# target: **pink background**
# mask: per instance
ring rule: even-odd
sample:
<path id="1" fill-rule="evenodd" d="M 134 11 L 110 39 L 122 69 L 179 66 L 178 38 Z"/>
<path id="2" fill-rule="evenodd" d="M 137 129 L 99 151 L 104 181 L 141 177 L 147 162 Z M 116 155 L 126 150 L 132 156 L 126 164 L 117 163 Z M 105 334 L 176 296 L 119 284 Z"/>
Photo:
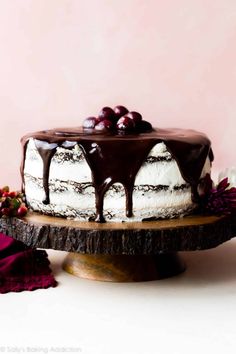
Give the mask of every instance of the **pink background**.
<path id="1" fill-rule="evenodd" d="M 1 162 L 0 185 L 9 184 L 15 188 L 19 188 L 20 182 L 19 168 L 21 156 L 20 137 L 29 131 L 59 126 L 78 126 L 86 116 L 96 114 L 103 105 L 126 104 L 130 109 L 139 111 L 156 126 L 167 127 L 174 126 L 199 129 L 206 132 L 212 140 L 215 156 L 214 171 L 235 165 L 236 91 L 236 0 L 48 0 L 0 0 L 0 134 Z"/>

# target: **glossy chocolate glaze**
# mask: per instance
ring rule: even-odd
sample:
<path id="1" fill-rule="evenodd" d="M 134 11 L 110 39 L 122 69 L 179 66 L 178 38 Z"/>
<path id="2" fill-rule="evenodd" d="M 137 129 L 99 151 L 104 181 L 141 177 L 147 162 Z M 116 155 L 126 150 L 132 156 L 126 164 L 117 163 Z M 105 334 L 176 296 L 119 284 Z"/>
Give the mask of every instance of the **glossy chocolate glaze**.
<path id="1" fill-rule="evenodd" d="M 205 134 L 193 130 L 175 129 L 155 129 L 145 133 L 133 134 L 97 133 L 93 131 L 84 131 L 80 128 L 76 128 L 70 129 L 66 128 L 64 129 L 58 129 L 41 131 L 23 136 L 22 141 L 24 152 L 23 161 L 21 166 L 22 180 L 24 182 L 24 163 L 27 143 L 30 138 L 35 139 L 35 144 L 43 161 L 43 185 L 45 193 L 45 199 L 42 201 L 46 204 L 50 203 L 50 199 L 48 183 L 50 163 L 58 147 L 70 149 L 77 143 L 84 153 L 85 158 L 91 169 L 93 185 L 95 189 L 96 217 L 96 221 L 100 222 L 104 222 L 103 209 L 104 195 L 112 184 L 119 182 L 124 186 L 126 197 L 126 216 L 132 217 L 132 195 L 136 175 L 151 150 L 157 143 L 164 142 L 168 150 L 178 164 L 183 179 L 190 184 L 192 191 L 192 198 L 194 202 L 198 202 L 198 186 L 202 170 L 208 155 L 212 162 L 213 156 L 210 141 Z"/>

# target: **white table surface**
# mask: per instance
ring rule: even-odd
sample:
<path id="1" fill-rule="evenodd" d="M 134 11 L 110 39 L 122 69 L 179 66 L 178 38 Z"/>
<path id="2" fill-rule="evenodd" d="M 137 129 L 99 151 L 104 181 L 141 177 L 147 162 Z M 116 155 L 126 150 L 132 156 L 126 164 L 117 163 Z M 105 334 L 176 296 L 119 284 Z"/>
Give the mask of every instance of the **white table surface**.
<path id="1" fill-rule="evenodd" d="M 61 264 L 67 252 L 49 250 L 48 252 L 54 274 L 59 283 L 57 287 L 44 290 L 36 290 L 32 292 L 11 293 L 0 295 L 0 352 L 11 353 L 61 353 L 108 354 L 146 354 L 159 353 L 163 354 L 222 353 L 236 353 L 236 240 L 232 240 L 214 249 L 198 252 L 183 252 L 182 255 L 187 264 L 187 270 L 179 276 L 159 281 L 136 283 L 109 283 L 85 280 L 68 274 L 61 269 Z"/>

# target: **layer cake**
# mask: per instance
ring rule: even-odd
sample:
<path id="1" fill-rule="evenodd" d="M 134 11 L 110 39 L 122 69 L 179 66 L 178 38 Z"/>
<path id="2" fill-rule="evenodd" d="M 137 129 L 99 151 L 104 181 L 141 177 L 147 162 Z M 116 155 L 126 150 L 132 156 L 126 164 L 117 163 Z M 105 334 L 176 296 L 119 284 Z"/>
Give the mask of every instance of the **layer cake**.
<path id="1" fill-rule="evenodd" d="M 86 221 L 95 220 L 99 222 L 108 221 L 137 221 L 184 216 L 190 213 L 197 207 L 201 188 L 201 180 L 210 172 L 213 155 L 210 141 L 205 134 L 193 130 L 177 129 L 148 129 L 122 133 L 116 130 L 100 129 L 67 128 L 42 131 L 26 135 L 22 139 L 24 151 L 21 169 L 23 182 L 23 188 L 26 198 L 27 205 L 34 211 L 50 215 L 73 218 Z"/>

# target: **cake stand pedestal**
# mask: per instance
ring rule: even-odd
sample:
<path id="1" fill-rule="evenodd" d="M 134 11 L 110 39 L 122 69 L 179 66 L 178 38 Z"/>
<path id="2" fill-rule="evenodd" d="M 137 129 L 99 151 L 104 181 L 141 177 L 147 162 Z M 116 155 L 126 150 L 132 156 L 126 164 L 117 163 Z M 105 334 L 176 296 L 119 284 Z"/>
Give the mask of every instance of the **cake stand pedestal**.
<path id="1" fill-rule="evenodd" d="M 106 255 L 84 255 L 72 253 L 67 256 L 63 265 L 64 270 L 72 274 L 80 277 L 94 280 L 123 282 L 142 281 L 161 279 L 176 275 L 184 271 L 185 267 L 184 263 L 178 255 L 179 254 L 172 252 L 174 253 L 169 253 L 152 256 L 144 255 L 112 255 L 114 256 Z"/>
<path id="2" fill-rule="evenodd" d="M 236 222 L 235 217 L 224 217 L 195 215 L 177 219 L 129 223 L 109 223 L 100 224 L 93 222 L 80 222 L 61 218 L 42 215 L 35 213 L 29 213 L 25 218 L 0 218 L 0 231 L 20 241 L 33 248 L 40 248 L 62 250 L 70 252 L 64 262 L 63 267 L 66 271 L 80 277 L 96 280 L 125 282 L 130 281 L 140 281 L 160 279 L 176 275 L 184 271 L 185 266 L 178 253 L 180 251 L 204 250 L 215 247 L 236 236 Z"/>

